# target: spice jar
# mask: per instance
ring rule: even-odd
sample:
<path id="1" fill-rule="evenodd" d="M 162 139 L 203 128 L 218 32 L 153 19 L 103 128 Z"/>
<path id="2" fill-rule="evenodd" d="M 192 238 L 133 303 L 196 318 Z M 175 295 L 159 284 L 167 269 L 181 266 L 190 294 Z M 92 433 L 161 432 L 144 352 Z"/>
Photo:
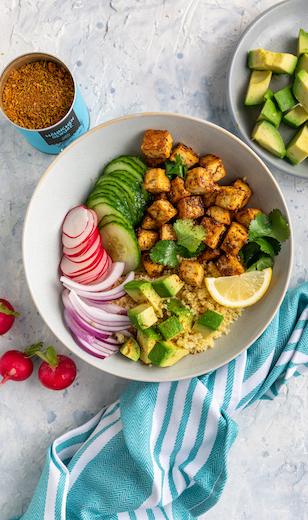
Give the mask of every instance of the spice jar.
<path id="1" fill-rule="evenodd" d="M 43 53 L 29 53 L 21 56 L 12 61 L 4 70 L 0 78 L 0 106 L 4 115 L 33 146 L 44 153 L 58 154 L 69 144 L 88 130 L 89 126 L 89 113 L 73 76 L 67 67 L 56 57 Z"/>

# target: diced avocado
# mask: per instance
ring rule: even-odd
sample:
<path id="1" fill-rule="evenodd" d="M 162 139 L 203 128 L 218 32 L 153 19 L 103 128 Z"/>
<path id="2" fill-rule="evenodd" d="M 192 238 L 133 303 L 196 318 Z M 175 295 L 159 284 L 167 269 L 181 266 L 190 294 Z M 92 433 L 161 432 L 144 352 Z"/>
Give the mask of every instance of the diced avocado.
<path id="1" fill-rule="evenodd" d="M 264 120 L 256 123 L 256 124 L 252 132 L 251 139 L 257 141 L 259 145 L 280 158 L 284 157 L 286 152 L 284 143 L 281 136 L 277 130 L 270 122 Z"/>
<path id="2" fill-rule="evenodd" d="M 157 327 L 158 329 L 166 340 L 172 339 L 184 330 L 184 328 L 179 320 L 176 316 L 171 316 L 166 320 L 160 323 Z"/>
<path id="3" fill-rule="evenodd" d="M 308 51 L 307 51 L 300 56 L 298 60 L 297 66 L 294 73 L 296 78 L 296 75 L 302 70 L 306 70 L 307 73 L 308 71 Z"/>
<path id="4" fill-rule="evenodd" d="M 197 333 L 201 333 L 204 338 L 208 338 L 213 335 L 216 330 L 218 329 L 224 318 L 223 316 L 216 312 L 209 309 L 204 313 L 198 321 L 194 324 L 192 328 L 192 332 Z"/>
<path id="5" fill-rule="evenodd" d="M 128 310 L 127 314 L 130 319 L 131 323 L 135 328 L 143 330 L 153 325 L 157 322 L 157 317 L 155 313 L 154 309 L 151 304 L 146 303 L 142 303 L 132 309 Z"/>
<path id="6" fill-rule="evenodd" d="M 301 28 L 300 29 L 297 44 L 297 53 L 298 57 L 304 53 L 308 53 L 308 33 L 306 32 Z"/>
<path id="7" fill-rule="evenodd" d="M 151 362 L 157 366 L 166 367 L 173 365 L 183 357 L 189 354 L 190 350 L 182 348 L 176 346 L 173 342 L 169 341 L 158 341 L 155 345 L 151 351 L 148 356 Z"/>
<path id="8" fill-rule="evenodd" d="M 124 288 L 129 295 L 136 303 L 140 303 L 147 302 L 151 304 L 159 315 L 162 315 L 162 309 L 161 305 L 162 301 L 160 297 L 154 289 L 150 282 L 135 280 L 133 280 L 124 285 Z"/>
<path id="9" fill-rule="evenodd" d="M 144 330 L 138 329 L 137 334 L 137 340 L 140 346 L 140 360 L 149 365 L 151 362 L 148 357 L 149 352 L 151 351 L 157 341 L 162 340 L 163 338 L 159 331 L 156 330 L 155 327 L 152 326 Z"/>
<path id="10" fill-rule="evenodd" d="M 274 94 L 274 97 L 281 111 L 284 112 L 290 109 L 295 106 L 297 102 L 292 92 L 292 85 L 288 85 L 288 86 L 278 91 Z"/>
<path id="11" fill-rule="evenodd" d="M 271 80 L 272 73 L 269 71 L 252 71 L 245 98 L 245 105 L 249 106 L 252 105 L 257 105 L 263 103 L 264 99 L 264 96 L 268 90 L 269 85 Z"/>
<path id="12" fill-rule="evenodd" d="M 289 126 L 293 128 L 298 128 L 308 120 L 308 112 L 300 105 L 298 105 L 288 112 L 283 116 L 282 121 Z"/>
<path id="13" fill-rule="evenodd" d="M 270 99 L 273 100 L 274 96 L 274 92 L 270 89 L 268 89 L 264 95 L 264 100 Z"/>
<path id="14" fill-rule="evenodd" d="M 258 118 L 258 121 L 263 120 L 265 119 L 271 123 L 277 128 L 278 128 L 282 118 L 282 113 L 280 109 L 279 109 L 274 101 L 268 98 L 265 102 L 260 114 Z"/>
<path id="15" fill-rule="evenodd" d="M 165 298 L 171 297 L 175 296 L 184 285 L 184 282 L 180 279 L 178 275 L 174 274 L 170 274 L 172 275 L 167 275 L 163 276 L 156 280 L 151 283 L 153 287 L 160 297 Z"/>
<path id="16" fill-rule="evenodd" d="M 136 340 L 132 337 L 130 338 L 129 338 L 124 342 L 120 348 L 120 352 L 125 356 L 132 360 L 137 361 L 140 357 L 140 347 Z"/>
<path id="17" fill-rule="evenodd" d="M 250 50 L 248 58 L 248 67 L 255 70 L 266 71 L 264 70 L 271 71 L 276 74 L 293 74 L 294 71 L 297 64 L 298 58 L 292 54 L 274 52 L 266 50 L 259 48 L 260 49 Z"/>
<path id="18" fill-rule="evenodd" d="M 193 322 L 193 313 L 177 299 L 174 298 L 169 301 L 167 305 L 167 309 L 172 312 L 175 316 L 177 316 L 185 331 L 186 330 L 190 330 Z"/>
<path id="19" fill-rule="evenodd" d="M 297 75 L 294 82 L 293 89 L 293 93 L 295 97 L 308 113 L 308 74 L 305 70 L 301 70 Z"/>
<path id="20" fill-rule="evenodd" d="M 286 156 L 292 163 L 296 165 L 300 163 L 308 157 L 308 123 L 306 123 L 295 135 L 286 148 Z"/>

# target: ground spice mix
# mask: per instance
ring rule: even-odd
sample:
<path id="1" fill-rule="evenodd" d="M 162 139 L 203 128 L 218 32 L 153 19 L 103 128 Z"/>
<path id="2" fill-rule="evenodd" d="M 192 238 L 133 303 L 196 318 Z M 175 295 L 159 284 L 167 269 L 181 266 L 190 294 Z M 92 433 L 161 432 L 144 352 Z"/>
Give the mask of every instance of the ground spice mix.
<path id="1" fill-rule="evenodd" d="M 2 107 L 5 114 L 12 122 L 21 127 L 29 129 L 41 129 L 49 127 L 60 121 L 69 110 L 73 102 L 74 96 L 74 84 L 72 76 L 64 67 L 53 62 L 40 60 L 29 63 L 22 66 L 11 73 L 5 85 L 3 92 Z"/>

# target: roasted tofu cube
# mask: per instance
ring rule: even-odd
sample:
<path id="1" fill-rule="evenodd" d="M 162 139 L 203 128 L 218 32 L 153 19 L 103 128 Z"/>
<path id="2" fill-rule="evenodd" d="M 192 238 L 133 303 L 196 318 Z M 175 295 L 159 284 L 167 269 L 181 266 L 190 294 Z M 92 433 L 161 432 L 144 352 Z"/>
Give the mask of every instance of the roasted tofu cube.
<path id="1" fill-rule="evenodd" d="M 151 168 L 146 170 L 145 174 L 144 183 L 144 189 L 153 194 L 157 194 L 163 192 L 169 192 L 171 187 L 170 181 L 166 174 L 165 170 L 161 168 Z"/>
<path id="2" fill-rule="evenodd" d="M 217 156 L 212 154 L 209 154 L 205 156 L 200 158 L 199 162 L 200 166 L 205 167 L 211 174 L 212 172 L 212 177 L 214 182 L 218 182 L 218 181 L 226 176 L 226 171 L 221 159 Z"/>
<path id="3" fill-rule="evenodd" d="M 239 178 L 231 184 L 234 186 L 234 187 L 242 189 L 245 193 L 246 196 L 245 197 L 242 203 L 241 207 L 239 207 L 239 210 L 243 208 L 248 202 L 253 193 L 252 189 L 249 186 L 246 182 Z"/>
<path id="4" fill-rule="evenodd" d="M 232 186 L 221 186 L 215 200 L 215 204 L 226 209 L 235 211 L 241 208 L 244 200 L 246 199 L 246 193 L 242 189 Z"/>
<path id="5" fill-rule="evenodd" d="M 159 239 L 159 235 L 158 231 L 148 230 L 140 228 L 137 231 L 137 240 L 141 251 L 143 251 L 150 250 L 155 244 Z"/>
<path id="6" fill-rule="evenodd" d="M 196 167 L 187 171 L 185 181 L 185 187 L 190 193 L 200 195 L 212 193 L 214 189 L 214 183 L 212 179 L 212 174 L 204 168 L 200 167 Z"/>
<path id="7" fill-rule="evenodd" d="M 204 276 L 204 269 L 202 265 L 198 261 L 186 260 L 182 260 L 179 269 L 178 274 L 181 279 L 186 283 L 194 286 L 199 287 L 202 285 Z"/>
<path id="8" fill-rule="evenodd" d="M 184 181 L 181 177 L 177 176 L 171 180 L 171 188 L 169 194 L 168 194 L 170 202 L 173 204 L 175 204 L 180 200 L 185 197 L 187 197 L 191 195 L 191 194 L 185 187 Z"/>
<path id="9" fill-rule="evenodd" d="M 172 150 L 172 146 L 173 142 L 171 134 L 166 130 L 156 130 L 150 129 L 145 132 L 142 143 L 141 149 L 144 153 L 148 159 L 153 159 L 157 161 L 165 161 L 170 155 Z"/>
<path id="10" fill-rule="evenodd" d="M 201 196 L 193 196 L 189 197 L 186 197 L 180 200 L 177 204 L 178 214 L 178 218 L 183 219 L 189 218 L 196 219 L 204 215 L 204 208 Z"/>
<path id="11" fill-rule="evenodd" d="M 221 250 L 219 248 L 213 249 L 206 247 L 197 258 L 197 259 L 201 264 L 210 261 L 217 259 L 221 254 Z"/>
<path id="12" fill-rule="evenodd" d="M 166 192 L 163 192 L 155 194 L 153 196 L 153 201 L 158 200 L 168 200 L 167 194 Z"/>
<path id="13" fill-rule="evenodd" d="M 161 226 L 159 230 L 160 238 L 160 240 L 170 240 L 177 241 L 177 236 L 172 224 L 170 224 L 166 223 Z"/>
<path id="14" fill-rule="evenodd" d="M 206 216 L 201 220 L 200 224 L 206 229 L 207 235 L 204 241 L 205 244 L 212 249 L 218 248 L 223 239 L 225 233 L 227 229 L 225 225 L 218 222 L 210 217 Z"/>
<path id="15" fill-rule="evenodd" d="M 216 266 L 220 272 L 222 276 L 230 276 L 243 274 L 245 271 L 245 269 L 240 260 L 239 257 L 228 254 L 225 254 L 220 256 L 216 262 Z"/>
<path id="16" fill-rule="evenodd" d="M 214 187 L 213 191 L 202 195 L 202 198 L 205 209 L 209 208 L 211 206 L 215 205 L 216 197 L 220 189 L 220 187 L 219 185 L 214 183 Z"/>
<path id="17" fill-rule="evenodd" d="M 157 230 L 158 228 L 158 226 L 156 220 L 147 212 L 146 211 L 141 224 L 141 226 L 142 228 L 148 230 Z"/>
<path id="18" fill-rule="evenodd" d="M 151 278 L 155 278 L 159 276 L 163 273 L 164 269 L 165 266 L 164 266 L 152 261 L 149 253 L 143 253 L 141 257 L 144 267 L 146 271 Z"/>
<path id="19" fill-rule="evenodd" d="M 206 215 L 209 216 L 218 222 L 224 224 L 228 226 L 230 225 L 232 220 L 231 218 L 231 214 L 229 210 L 215 205 L 209 207 L 206 212 Z"/>
<path id="20" fill-rule="evenodd" d="M 181 156 L 183 160 L 184 165 L 187 165 L 189 169 L 190 168 L 199 162 L 199 155 L 195 153 L 192 149 L 192 148 L 187 147 L 184 143 L 179 143 L 172 151 L 171 155 L 170 156 L 170 160 L 175 161 L 176 159 L 176 154 Z"/>
<path id="21" fill-rule="evenodd" d="M 159 227 L 160 227 L 174 217 L 177 213 L 176 209 L 168 200 L 164 200 L 160 199 L 152 203 L 148 208 L 148 212 L 156 221 Z"/>
<path id="22" fill-rule="evenodd" d="M 261 211 L 260 209 L 247 208 L 240 211 L 236 212 L 235 213 L 235 220 L 240 224 L 244 226 L 248 229 L 251 222 L 251 221 L 255 219 L 257 214 L 262 212 Z"/>
<path id="23" fill-rule="evenodd" d="M 237 222 L 233 221 L 229 228 L 225 237 L 220 247 L 224 251 L 234 256 L 238 255 L 239 251 L 242 247 L 248 240 L 248 230 L 242 225 Z"/>

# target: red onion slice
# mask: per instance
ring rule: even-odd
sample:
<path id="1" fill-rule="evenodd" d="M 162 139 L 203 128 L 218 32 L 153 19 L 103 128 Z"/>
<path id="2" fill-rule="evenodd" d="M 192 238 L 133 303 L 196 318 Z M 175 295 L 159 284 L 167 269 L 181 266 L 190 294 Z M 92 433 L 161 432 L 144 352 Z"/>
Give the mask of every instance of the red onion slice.
<path id="1" fill-rule="evenodd" d="M 60 280 L 63 284 L 63 285 L 69 289 L 74 289 L 79 295 L 79 291 L 82 291 L 83 296 L 87 297 L 88 295 L 83 293 L 93 293 L 107 289 L 113 285 L 122 275 L 124 271 L 125 266 L 125 262 L 114 262 L 111 266 L 109 271 L 109 266 L 106 272 L 106 278 L 100 283 L 94 285 L 88 286 L 83 285 L 73 281 L 69 277 L 61 276 Z"/>

